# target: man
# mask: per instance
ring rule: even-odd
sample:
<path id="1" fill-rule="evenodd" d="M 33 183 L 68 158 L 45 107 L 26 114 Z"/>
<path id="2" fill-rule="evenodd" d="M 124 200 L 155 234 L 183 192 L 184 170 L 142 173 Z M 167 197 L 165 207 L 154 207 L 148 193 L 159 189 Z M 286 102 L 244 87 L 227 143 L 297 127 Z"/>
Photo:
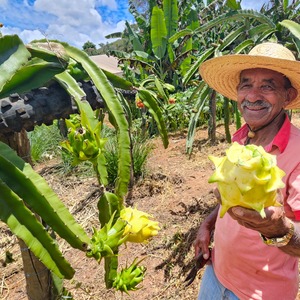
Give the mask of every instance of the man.
<path id="1" fill-rule="evenodd" d="M 214 229 L 214 246 L 211 257 L 212 264 L 207 265 L 202 281 L 198 298 L 202 300 L 237 299 L 295 300 L 298 290 L 298 257 L 300 257 L 300 130 L 291 124 L 284 109 L 291 109 L 300 108 L 300 62 L 296 61 L 294 55 L 287 48 L 275 43 L 263 43 L 253 48 L 248 55 L 231 55 L 214 58 L 203 63 L 200 68 L 200 73 L 202 77 L 211 87 L 224 96 L 237 101 L 238 107 L 246 123 L 233 136 L 232 140 L 242 144 L 254 144 L 263 146 L 266 151 L 277 156 L 277 165 L 285 171 L 286 175 L 283 179 L 286 187 L 277 194 L 283 206 L 265 208 L 266 218 L 262 218 L 256 211 L 237 206 L 230 209 L 223 218 L 219 218 L 219 208 L 221 204 L 204 220 L 199 229 L 194 244 L 196 257 L 201 250 L 205 259 L 209 257 L 209 252 L 208 248 L 211 234 Z M 220 197 L 216 191 L 216 197 Z"/>

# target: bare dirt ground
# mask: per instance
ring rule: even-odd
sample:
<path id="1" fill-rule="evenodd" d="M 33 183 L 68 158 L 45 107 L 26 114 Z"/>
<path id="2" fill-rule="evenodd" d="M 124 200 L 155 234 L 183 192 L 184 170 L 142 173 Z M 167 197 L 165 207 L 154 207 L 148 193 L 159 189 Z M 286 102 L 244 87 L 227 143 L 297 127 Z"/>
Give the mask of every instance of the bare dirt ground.
<path id="1" fill-rule="evenodd" d="M 120 250 L 120 261 L 121 267 L 131 263 L 135 257 L 145 257 L 143 263 L 147 268 L 146 277 L 140 289 L 127 295 L 112 291 L 106 290 L 103 277 L 103 262 L 99 265 L 95 260 L 86 258 L 84 254 L 71 248 L 65 243 L 61 243 L 61 249 L 76 271 L 74 278 L 69 281 L 65 281 L 65 286 L 76 300 L 91 299 L 105 299 L 165 300 L 169 299 L 192 300 L 196 299 L 201 276 L 201 272 L 189 287 L 185 287 L 184 280 L 192 265 L 193 257 L 192 243 L 197 229 L 203 219 L 214 207 L 216 203 L 212 193 L 213 186 L 208 183 L 208 179 L 213 171 L 212 163 L 208 159 L 208 154 L 220 156 L 228 146 L 224 141 L 224 131 L 222 127 L 218 127 L 218 143 L 212 147 L 207 141 L 207 130 L 198 130 L 195 141 L 195 148 L 190 159 L 185 153 L 186 132 L 170 135 L 170 147 L 165 150 L 159 139 L 153 141 L 154 148 L 148 160 L 148 172 L 134 187 L 131 198 L 127 200 L 128 204 L 132 205 L 153 215 L 155 219 L 159 221 L 161 229 L 158 235 L 147 244 L 130 244 Z M 75 175 L 69 176 L 60 176 L 56 169 L 57 162 L 50 161 L 46 165 L 37 166 L 37 170 L 41 173 L 86 230 L 90 233 L 93 226 L 98 227 L 97 202 L 99 194 L 97 194 L 98 186 L 94 178 L 79 178 Z M 14 262 L 4 267 L 0 267 L 0 299 L 18 300 L 27 299 L 26 292 L 26 285 L 19 248 L 15 237 L 11 236 L 4 224 L 0 224 L 0 264 L 8 250 L 13 254 Z M 299 121 L 297 116 L 294 121 Z"/>

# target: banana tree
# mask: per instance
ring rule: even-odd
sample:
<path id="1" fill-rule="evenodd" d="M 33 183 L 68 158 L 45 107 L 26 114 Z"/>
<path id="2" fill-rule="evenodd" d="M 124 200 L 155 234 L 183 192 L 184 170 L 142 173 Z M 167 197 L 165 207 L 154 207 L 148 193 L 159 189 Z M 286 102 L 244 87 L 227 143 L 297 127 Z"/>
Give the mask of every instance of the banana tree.
<path id="1" fill-rule="evenodd" d="M 189 56 L 193 51 L 197 50 L 197 46 L 192 38 L 188 38 L 177 44 L 170 43 L 169 38 L 183 26 L 193 29 L 199 27 L 199 21 L 197 17 L 197 11 L 204 7 L 204 3 L 198 4 L 199 1 L 192 1 L 185 6 L 179 5 L 177 0 L 164 0 L 160 4 L 153 1 L 149 1 L 149 5 L 148 18 L 138 12 L 131 2 L 130 11 L 135 18 L 138 26 L 138 31 L 134 29 L 129 23 L 126 23 L 126 30 L 123 36 L 126 35 L 128 39 L 132 41 L 133 51 L 129 53 L 118 51 L 109 52 L 120 59 L 122 67 L 127 75 L 135 79 L 137 83 L 142 80 L 144 80 L 150 75 L 154 75 L 164 82 L 174 85 L 178 90 L 182 85 L 182 77 L 191 65 Z"/>
<path id="2" fill-rule="evenodd" d="M 42 42 L 36 42 L 25 46 L 18 36 L 5 36 L 0 38 L 1 65 L 0 88 L 0 99 L 13 93 L 22 93 L 49 84 L 53 81 L 58 82 L 70 95 L 77 105 L 84 124 L 93 124 L 88 126 L 95 141 L 91 145 L 85 141 L 81 145 L 85 151 L 93 152 L 96 144 L 98 150 L 94 166 L 99 178 L 99 183 L 104 186 L 107 184 L 105 168 L 105 162 L 103 158 L 103 141 L 97 137 L 101 128 L 99 121 L 85 99 L 86 95 L 79 85 L 77 79 L 83 80 L 87 79 L 92 80 L 105 103 L 106 111 L 109 115 L 113 126 L 115 126 L 118 137 L 118 149 L 119 153 L 118 180 L 116 184 L 114 198 L 122 204 L 127 192 L 131 169 L 130 148 L 130 133 L 125 111 L 114 88 L 111 83 L 123 88 L 132 88 L 131 84 L 125 80 L 113 76 L 101 70 L 89 58 L 85 53 L 64 43 L 50 41 Z M 32 253 L 57 277 L 69 279 L 73 277 L 75 271 L 63 256 L 57 244 L 35 216 L 32 211 L 51 227 L 53 231 L 63 238 L 73 247 L 88 253 L 99 240 L 99 231 L 97 239 L 89 237 L 41 176 L 34 172 L 30 165 L 26 163 L 9 147 L 3 143 L 0 143 L 0 158 L 2 162 L 0 170 L 0 187 L 1 191 L 0 204 L 0 219 L 6 223 L 14 234 L 23 240 Z M 109 282 L 106 287 L 111 287 L 116 276 L 116 250 L 121 243 L 118 242 L 112 252 L 106 252 L 105 264 Z M 109 234 L 115 228 L 116 219 L 109 219 L 106 226 L 102 221 L 100 240 Z M 109 200 L 102 208 L 102 215 L 116 216 L 120 215 L 121 205 L 117 211 L 111 208 L 112 204 Z M 156 117 L 166 148 L 168 143 L 162 117 Z M 148 106 L 155 117 L 159 108 L 152 109 L 152 101 Z M 10 172 L 6 172 L 5 168 L 9 168 Z M 118 224 L 125 224 L 121 220 Z M 34 296 L 36 300 L 41 296 Z"/>
<path id="3" fill-rule="evenodd" d="M 239 38 L 247 28 L 247 24 L 239 27 L 238 29 L 227 36 L 228 29 L 224 30 L 220 30 L 223 24 L 224 18 L 218 21 L 218 13 L 230 11 L 229 6 L 223 5 L 222 1 L 208 1 L 205 3 L 202 1 L 177 1 L 165 0 L 161 4 L 149 5 L 149 18 L 142 17 L 132 6 L 131 10 L 140 28 L 140 32 L 136 32 L 131 29 L 129 24 L 127 24 L 127 34 L 130 34 L 133 46 L 133 51 L 129 53 L 112 52 L 112 54 L 120 58 L 124 68 L 128 71 L 129 67 L 134 67 L 132 72 L 136 72 L 138 79 L 142 82 L 147 81 L 148 77 L 155 76 L 162 81 L 167 83 L 171 83 L 175 86 L 175 91 L 199 84 L 200 79 L 195 76 L 200 64 L 207 59 L 213 56 L 222 55 L 222 51 L 226 52 L 230 46 Z M 250 41 L 246 41 L 239 51 L 250 45 Z M 198 123 L 191 120 L 191 126 L 196 126 Z M 190 102 L 195 100 L 196 94 L 193 94 Z M 228 15 L 225 19 L 230 17 L 235 20 L 236 16 Z M 196 101 L 197 104 L 203 107 L 202 102 Z M 194 110 L 201 113 L 196 105 Z M 147 40 L 143 40 L 143 34 L 147 39 Z M 188 143 L 192 146 L 191 139 Z M 237 4 L 235 8 L 241 8 Z M 192 119 L 196 115 L 192 113 Z M 265 17 L 261 15 L 257 18 Z M 194 131 L 193 128 L 190 133 Z"/>

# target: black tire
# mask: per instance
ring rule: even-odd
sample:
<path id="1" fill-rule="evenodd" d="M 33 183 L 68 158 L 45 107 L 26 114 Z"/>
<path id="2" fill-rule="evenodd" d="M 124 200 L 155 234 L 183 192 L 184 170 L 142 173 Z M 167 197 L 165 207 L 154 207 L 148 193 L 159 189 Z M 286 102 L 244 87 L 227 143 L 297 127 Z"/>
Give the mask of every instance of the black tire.
<path id="1" fill-rule="evenodd" d="M 13 94 L 6 98 L 0 99 L 0 134 L 7 134 L 13 132 L 20 132 L 23 128 L 27 131 L 32 131 L 36 125 L 46 124 L 47 125 L 51 125 L 55 119 L 66 119 L 73 113 L 77 113 L 77 107 L 69 95 L 58 83 L 55 82 L 47 87 L 43 87 L 23 94 Z M 104 107 L 104 103 L 96 89 L 91 82 L 82 82 L 79 83 L 87 95 L 85 99 L 89 102 L 93 109 Z"/>

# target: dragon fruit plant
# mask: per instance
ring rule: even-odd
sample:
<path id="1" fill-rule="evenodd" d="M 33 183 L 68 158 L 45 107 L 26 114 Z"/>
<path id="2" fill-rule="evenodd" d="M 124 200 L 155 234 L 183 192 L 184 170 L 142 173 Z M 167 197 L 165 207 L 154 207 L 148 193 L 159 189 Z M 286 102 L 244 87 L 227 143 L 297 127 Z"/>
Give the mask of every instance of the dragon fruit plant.
<path id="1" fill-rule="evenodd" d="M 108 289 L 113 288 L 119 291 L 127 293 L 139 289 L 138 284 L 143 281 L 146 270 L 144 266 L 139 265 L 142 260 L 138 260 L 135 258 L 132 264 L 118 272 L 118 257 L 121 245 L 127 242 L 144 243 L 156 235 L 160 229 L 156 221 L 151 220 L 152 216 L 142 211 L 124 205 L 124 198 L 127 192 L 129 180 L 129 170 L 131 159 L 127 152 L 122 154 L 122 158 L 120 162 L 118 181 L 113 194 L 105 188 L 108 184 L 106 162 L 104 154 L 106 139 L 101 136 L 102 132 L 102 120 L 99 121 L 89 104 L 84 101 L 77 102 L 81 115 L 66 122 L 68 129 L 68 140 L 62 142 L 61 146 L 64 151 L 72 155 L 73 159 L 72 165 L 76 165 L 84 161 L 91 161 L 98 180 L 102 194 L 98 202 L 100 228 L 93 228 L 93 233 L 86 251 L 87 257 L 95 258 L 99 264 L 104 258 L 105 278 L 105 284 Z M 128 136 L 128 126 L 123 128 L 121 139 L 123 148 L 119 151 L 123 151 L 130 148 L 130 140 Z"/>

